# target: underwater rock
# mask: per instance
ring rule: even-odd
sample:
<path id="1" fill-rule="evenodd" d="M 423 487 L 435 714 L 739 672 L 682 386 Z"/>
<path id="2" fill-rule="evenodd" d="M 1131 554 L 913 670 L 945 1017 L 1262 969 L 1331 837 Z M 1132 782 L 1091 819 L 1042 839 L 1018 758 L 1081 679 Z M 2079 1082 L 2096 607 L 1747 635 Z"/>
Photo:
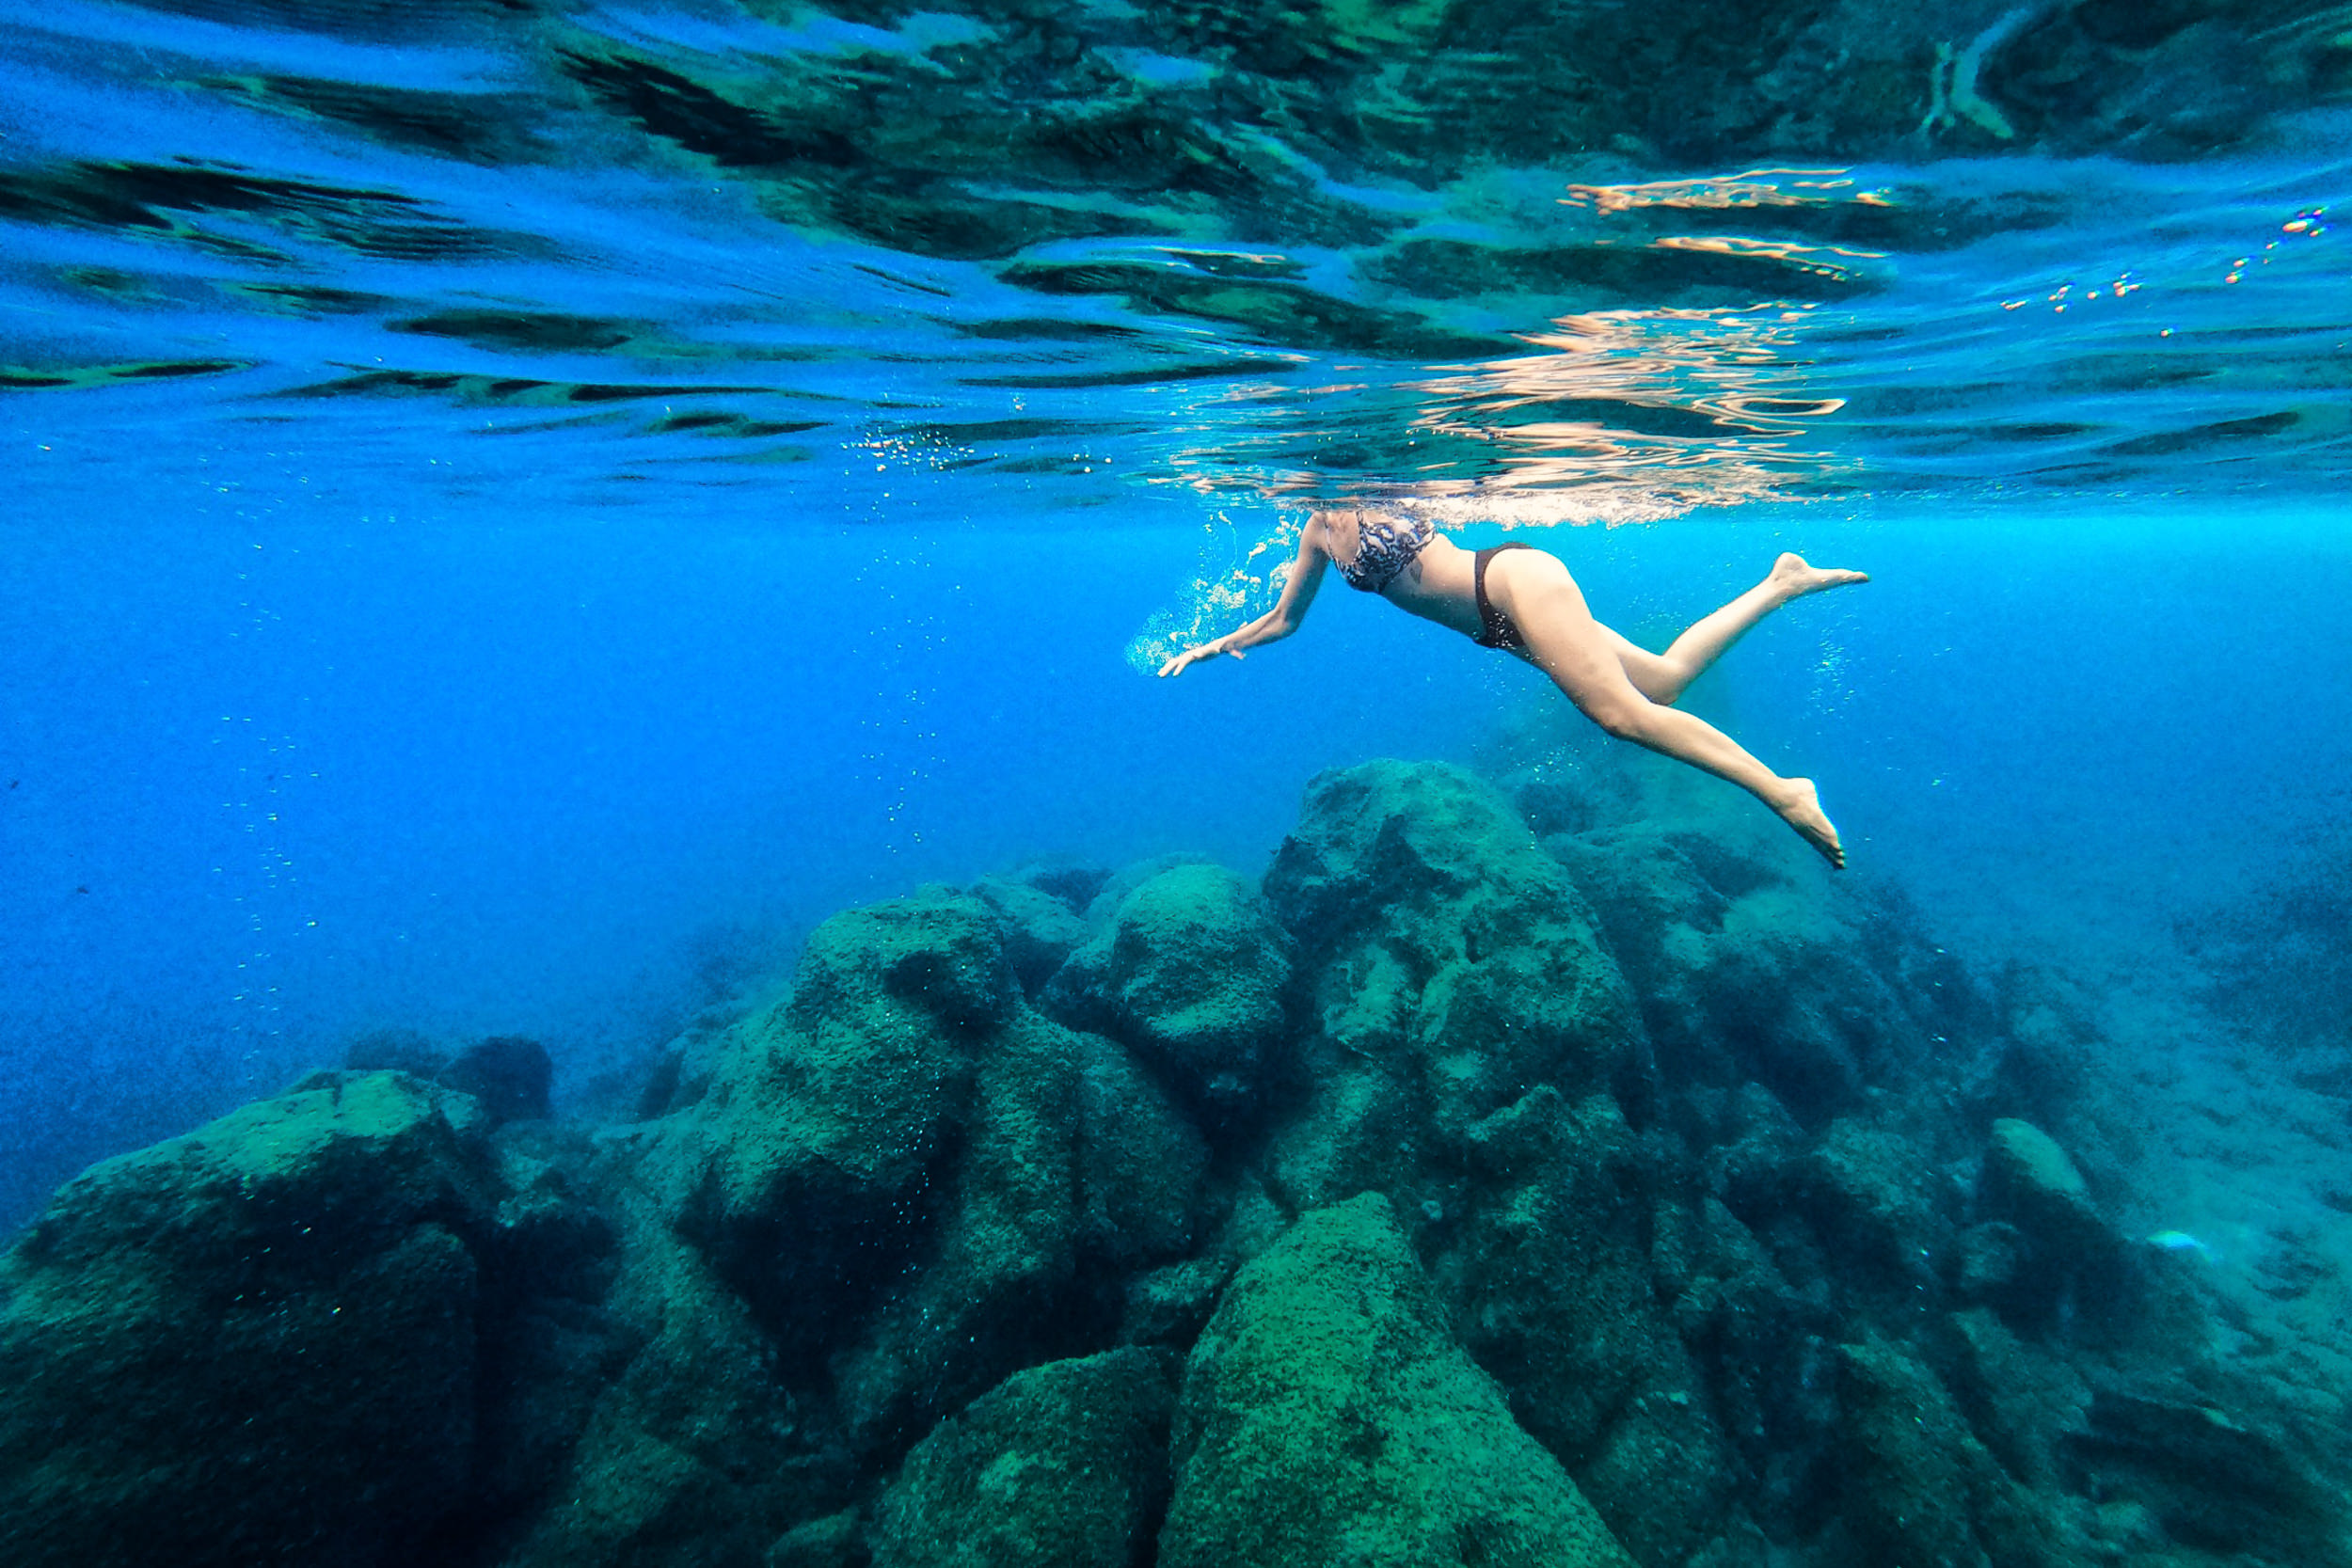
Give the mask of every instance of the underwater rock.
<path id="1" fill-rule="evenodd" d="M 1683 1106 L 1698 1119 L 1708 1146 L 1705 1157 L 1709 1189 L 1748 1222 L 1760 1225 L 1795 1203 L 1808 1146 L 1804 1131 L 1775 1095 L 1759 1084 L 1749 1083 L 1718 1097 L 1703 1092 L 1686 1093 Z"/>
<path id="2" fill-rule="evenodd" d="M 1465 1346 L 1513 1390 L 1516 1413 L 1553 1452 L 1586 1452 L 1637 1393 L 1654 1384 L 1665 1391 L 1689 1386 L 1677 1341 L 1660 1334 L 1646 1242 L 1657 1175 L 1613 1101 L 1596 1094 L 1571 1106 L 1556 1089 L 1545 1085 L 1482 1126 L 1477 1147 L 1491 1181 L 1470 1211 L 1461 1245 L 1449 1251 L 1442 1281 L 1461 1303 Z"/>
<path id="3" fill-rule="evenodd" d="M 895 1452 L 928 1430 L 932 1420 L 1018 1367 L 1063 1354 L 1056 1299 L 1073 1281 L 1076 1261 L 1080 1037 L 1025 1011 L 994 1037 L 978 1066 L 961 1155 L 948 1175 L 933 1243 L 899 1256 L 898 1277 L 887 1286 L 863 1325 L 831 1325 L 836 1338 L 849 1327 L 850 1342 L 832 1358 L 834 1390 L 842 1418 L 857 1445 Z M 876 1237 L 884 1250 L 898 1239 Z"/>
<path id="4" fill-rule="evenodd" d="M 1945 1259 L 1952 1248 L 1954 1230 L 1944 1212 L 1947 1184 L 1939 1181 L 1917 1140 L 1858 1117 L 1844 1117 L 1832 1123 L 1804 1160 L 1798 1181 L 1798 1196 L 1829 1248 L 1844 1256 L 1874 1266 L 1911 1291 L 1937 1291 Z"/>
<path id="5" fill-rule="evenodd" d="M 1103 932 L 1073 957 L 1052 986 L 1057 1010 L 1073 1022 L 1099 1028 L 1125 1043 L 1189 1097 L 1230 1115 L 1248 1107 L 1263 1065 L 1285 1033 L 1284 993 L 1290 980 L 1289 943 L 1262 901 L 1235 874 L 1214 864 L 1179 864 L 1137 884 L 1120 899 Z"/>
<path id="6" fill-rule="evenodd" d="M 2091 1016 L 2045 976 L 2010 974 L 1996 1008 L 1889 903 L 1854 898 L 1756 823 L 1697 810 L 1662 828 L 1621 818 L 1641 792 L 1594 785 L 1589 827 L 1539 843 L 1496 791 L 1454 768 L 1382 762 L 1319 777 L 1258 898 L 1233 875 L 1189 861 L 1010 873 L 837 915 L 812 935 L 796 974 L 746 986 L 681 1032 L 644 1120 L 590 1131 L 531 1116 L 530 1071 L 475 1079 L 480 1098 L 400 1073 L 323 1075 L 189 1137 L 91 1170 L 0 1265 L 0 1557 L 10 1562 L 449 1561 L 515 1568 L 860 1568 L 937 1562 L 1648 1564 L 1648 1568 L 2236 1560 L 2340 1564 L 2341 1402 L 2259 1302 L 2321 1297 L 2325 1237 L 2280 1234 L 2252 1267 L 2253 1314 L 2220 1294 L 2207 1257 L 2121 1242 L 2081 1172 L 2121 1193 L 2136 1103 L 2086 1071 L 2014 1072 L 2000 1053 L 2094 1058 Z"/>
<path id="7" fill-rule="evenodd" d="M 969 892 L 996 913 L 1005 953 L 1025 994 L 1036 995 L 1073 952 L 1089 939 L 1089 927 L 1071 899 L 1026 881 L 990 876 L 974 883 Z"/>
<path id="8" fill-rule="evenodd" d="M 1096 1319 L 1070 1308 L 1084 1267 L 1117 1315 L 1118 1273 L 1182 1256 L 1194 1243 L 1208 1158 L 1206 1145 L 1166 1091 L 1118 1043 L 1052 1023 L 1020 1000 L 995 911 L 983 899 L 941 889 L 831 919 L 813 935 L 788 996 L 735 1026 L 715 1054 L 703 1098 L 648 1129 L 644 1166 L 670 1225 L 702 1250 L 776 1350 L 794 1398 L 822 1402 L 852 1451 L 889 1459 L 920 1438 L 941 1416 L 1021 1367 L 1096 1347 L 1073 1341 Z M 1196 901 L 1181 895 L 1214 875 L 1215 909 L 1232 914 L 1230 874 L 1186 867 L 1153 879 L 1130 899 L 1171 878 L 1179 930 Z M 1127 978 L 1153 997 L 1152 965 L 1178 966 L 1204 944 L 1147 945 Z M 1155 901 L 1146 898 L 1137 927 L 1165 936 Z"/>
<path id="9" fill-rule="evenodd" d="M 2036 1491 L 2054 1491 L 2063 1478 L 2063 1443 L 2067 1435 L 2081 1429 L 2091 1393 L 2085 1380 L 2059 1356 L 2021 1340 L 1990 1310 L 1979 1308 L 1954 1313 L 1948 1321 L 1956 1349 L 1954 1384 L 1974 1430 L 2010 1473 Z"/>
<path id="10" fill-rule="evenodd" d="M 2011 1226 L 2024 1242 L 2026 1256 L 1999 1291 L 1986 1295 L 2010 1312 L 2040 1323 L 2078 1308 L 2111 1310 L 2124 1284 L 2124 1252 L 2121 1237 L 2097 1211 L 2082 1176 L 2063 1148 L 2041 1130 L 2018 1118 L 2001 1118 L 1993 1123 L 1978 1185 L 1978 1209 L 1985 1218 Z"/>
<path id="11" fill-rule="evenodd" d="M 2089 1085 L 2101 1038 L 2089 996 L 2064 977 L 2042 968 L 2012 963 L 2004 967 L 1996 981 L 2004 1049 L 1998 1064 L 1998 1102 L 2019 1115 L 2028 1110 L 2039 1116 L 2063 1116 L 2081 1098 Z"/>
<path id="12" fill-rule="evenodd" d="M 1229 1259 L 1213 1255 L 1171 1264 L 1133 1276 L 1126 1285 L 1118 1338 L 1121 1343 L 1190 1345 L 1205 1324 L 1233 1268 Z"/>
<path id="13" fill-rule="evenodd" d="M 1835 1444 L 1840 1415 L 1836 1394 L 1834 1338 L 1841 1323 L 1828 1281 L 1814 1273 L 1793 1280 L 1781 1264 L 1786 1258 L 1793 1269 L 1812 1261 L 1779 1237 L 1776 1249 L 1719 1200 L 1709 1197 L 1674 1229 L 1688 1251 L 1687 1279 L 1668 1312 L 1680 1338 L 1705 1373 L 1711 1412 L 1741 1462 L 1739 1508 L 1768 1527 L 1788 1534 L 1793 1521 L 1820 1518 L 1835 1465 Z"/>
<path id="14" fill-rule="evenodd" d="M 858 1510 L 848 1509 L 789 1528 L 771 1544 L 762 1560 L 761 1568 L 866 1568 L 870 1561 Z"/>
<path id="15" fill-rule="evenodd" d="M 1443 1250 L 1432 1272 L 1455 1309 L 1465 1348 L 1510 1390 L 1513 1414 L 1553 1454 L 1580 1456 L 1577 1481 L 1612 1531 L 1643 1560 L 1676 1560 L 1718 1533 L 1724 1524 L 1733 1465 L 1705 1399 L 1705 1377 L 1659 1306 L 1650 1245 L 1654 1230 L 1677 1210 L 1664 1196 L 1656 1150 L 1634 1133 L 1613 1101 L 1597 1094 L 1571 1105 L 1550 1085 L 1541 1085 L 1480 1127 L 1471 1145 L 1482 1180 L 1465 1208 L 1458 1242 Z"/>
<path id="16" fill-rule="evenodd" d="M 1978 1196 L 1980 1208 L 1990 1216 L 2012 1222 L 2050 1257 L 2060 1257 L 2079 1248 L 2112 1248 L 2116 1235 L 2095 1210 L 2083 1177 L 2064 1149 L 2045 1132 L 2020 1118 L 2002 1118 L 1994 1122 L 1986 1148 Z"/>
<path id="17" fill-rule="evenodd" d="M 783 1284 L 766 1276 L 780 1267 L 803 1279 L 855 1269 L 858 1253 L 872 1254 L 875 1237 L 919 1219 L 923 1205 L 912 1203 L 967 1113 L 978 1041 L 1010 1017 L 1017 990 L 990 911 L 976 899 L 942 889 L 835 915 L 813 931 L 787 998 L 733 1029 L 718 1053 L 707 1095 L 666 1128 L 656 1163 L 681 1227 L 701 1240 L 758 1295 Z"/>
<path id="18" fill-rule="evenodd" d="M 1809 1128 L 1858 1108 L 1869 1088 L 1907 1091 L 1946 1076 L 1981 1032 L 1979 999 L 1963 973 L 1937 969 L 1939 960 L 1908 922 L 1839 888 L 1784 832 L 1772 837 L 1744 816 L 1706 829 L 1637 821 L 1544 841 L 1590 901 L 1635 992 L 1661 1067 L 1679 1090 L 1760 1082 Z"/>
<path id="19" fill-rule="evenodd" d="M 1116 1043 L 1097 1037 L 1079 1036 L 1076 1170 L 1078 1245 L 1093 1259 L 1115 1269 L 1129 1269 L 1184 1255 L 1194 1243 L 1209 1155 L 1205 1140 L 1163 1089 Z"/>
<path id="20" fill-rule="evenodd" d="M 397 1070 L 428 1080 L 437 1079 L 450 1060 L 449 1054 L 424 1035 L 405 1029 L 376 1029 L 354 1038 L 346 1050 L 343 1067 L 352 1071 Z"/>
<path id="21" fill-rule="evenodd" d="M 1867 1561 L 1882 1563 L 2044 1563 L 2055 1558 L 2043 1517 L 1972 1432 L 1956 1402 L 1931 1370 L 1889 1342 L 1874 1338 L 1838 1349 L 1839 1392 L 1845 1410 L 1843 1513 Z"/>
<path id="22" fill-rule="evenodd" d="M 1383 1196 L 1371 1194 L 1307 1215 L 1236 1277 L 1188 1361 L 1174 1430 L 1175 1489 L 1157 1551 L 1160 1568 L 1318 1568 L 1336 1561 L 1540 1568 L 1631 1565 L 1556 1461 L 1514 1423 L 1502 1392 L 1450 1338 L 1441 1308 Z"/>
<path id="23" fill-rule="evenodd" d="M 913 1449 L 875 1507 L 874 1568 L 1128 1568 L 1148 1546 L 1165 1506 L 1168 1484 L 1167 1445 L 1172 1401 L 1169 1359 L 1161 1352 L 1127 1349 L 1036 1367 L 1017 1373 L 943 1423 Z"/>
<path id="24" fill-rule="evenodd" d="M 1168 871 L 1187 866 L 1211 866 L 1215 864 L 1207 856 L 1192 851 L 1171 851 L 1131 863 L 1098 879 L 1081 907 L 1089 930 L 1100 931 L 1107 927 L 1128 896 L 1140 886 Z"/>
<path id="25" fill-rule="evenodd" d="M 2085 1426 L 2067 1434 L 2067 1457 L 2094 1469 L 2103 1485 L 2140 1498 L 2175 1538 L 2210 1551 L 2249 1554 L 2257 1560 L 2340 1566 L 2352 1560 L 2340 1490 L 2321 1483 L 2288 1440 L 2181 1391 L 2169 1397 L 2110 1387 L 2094 1392 Z"/>
<path id="26" fill-rule="evenodd" d="M 429 1531 L 468 1502 L 476 1461 L 478 1351 L 498 1195 L 475 1102 L 400 1073 L 322 1074 L 182 1137 L 98 1164 L 65 1187 L 0 1267 L 0 1544 L 12 1565 L 307 1561 L 358 1564 L 413 1561 Z"/>
<path id="27" fill-rule="evenodd" d="M 1638 1105 L 1650 1098 L 1647 1056 L 1636 1006 L 1581 897 L 1494 789 L 1450 765 L 1378 761 L 1322 774 L 1310 784 L 1298 826 L 1279 849 L 1264 886 L 1281 920 L 1297 940 L 1319 1029 L 1306 1064 L 1311 1104 L 1278 1138 L 1272 1164 L 1276 1184 L 1296 1207 L 1317 1206 L 1374 1186 L 1398 1194 L 1413 1180 L 1414 1152 L 1432 1141 L 1462 1149 L 1477 1123 L 1511 1105 L 1534 1084 L 1549 1083 L 1573 1099 L 1604 1088 Z"/>
<path id="28" fill-rule="evenodd" d="M 1953 1276 L 1953 1287 L 1962 1299 L 1972 1302 L 1997 1300 L 2020 1285 L 2031 1251 L 2022 1232 L 2013 1225 L 1996 1221 L 1965 1227 L 1957 1236 L 1957 1262 Z"/>
<path id="29" fill-rule="evenodd" d="M 612 1294 L 633 1335 L 626 1353 L 591 1386 L 593 1410 L 547 1501 L 502 1560 L 512 1568 L 616 1568 L 645 1562 L 760 1563 L 763 1549 L 787 1527 L 840 1511 L 850 1499 L 853 1470 L 831 1423 L 811 1413 L 785 1384 L 775 1345 L 702 1253 L 677 1236 L 654 1206 L 641 1195 L 622 1199 L 623 1265 Z"/>
<path id="30" fill-rule="evenodd" d="M 475 1097 L 493 1126 L 519 1119 L 546 1119 L 549 1115 L 554 1065 L 546 1049 L 538 1041 L 519 1037 L 490 1037 L 459 1053 L 438 1075 L 438 1081 L 448 1087 Z"/>
<path id="31" fill-rule="evenodd" d="M 947 889 L 934 890 L 831 918 L 811 936 L 788 995 L 728 1032 L 703 1099 L 649 1128 L 643 1167 L 668 1223 L 703 1251 L 780 1354 L 793 1397 L 828 1402 L 852 1448 L 895 1454 L 926 1432 L 933 1418 L 1023 1364 L 1061 1354 L 1052 1299 L 1074 1275 L 1081 1040 L 1023 1005 L 988 905 Z"/>

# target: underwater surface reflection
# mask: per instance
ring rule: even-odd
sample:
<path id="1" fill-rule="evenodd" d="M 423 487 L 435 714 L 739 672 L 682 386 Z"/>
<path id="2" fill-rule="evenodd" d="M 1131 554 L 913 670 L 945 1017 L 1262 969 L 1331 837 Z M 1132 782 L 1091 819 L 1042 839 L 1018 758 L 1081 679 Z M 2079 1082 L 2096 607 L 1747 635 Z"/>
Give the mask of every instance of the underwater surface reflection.
<path id="1" fill-rule="evenodd" d="M 1319 1563 L 1336 1560 L 1675 1564 L 2347 1562 L 2352 1069 L 2343 927 L 2352 686 L 2343 681 L 2352 50 L 2340 7 L 2298 3 L 1642 8 L 1593 4 L 618 5 L 156 0 L 0 6 L 0 1543 L 10 1562 Z M 1816 777 L 1855 865 L 1834 880 L 1747 800 L 1597 739 L 1534 670 L 1333 592 L 1301 641 L 1165 684 L 1147 672 L 1268 608 L 1311 508 L 1339 502 L 1558 552 L 1604 621 L 1654 648 L 1792 549 L 1873 577 L 1760 626 L 1689 700 L 1777 768 Z"/>

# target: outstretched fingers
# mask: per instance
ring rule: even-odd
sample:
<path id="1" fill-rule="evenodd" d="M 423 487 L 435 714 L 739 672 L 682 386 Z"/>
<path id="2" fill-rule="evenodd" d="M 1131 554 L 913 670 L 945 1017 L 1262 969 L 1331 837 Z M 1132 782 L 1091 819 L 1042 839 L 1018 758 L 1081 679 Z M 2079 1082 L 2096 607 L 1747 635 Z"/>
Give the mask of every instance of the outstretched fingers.
<path id="1" fill-rule="evenodd" d="M 1188 648 L 1166 660 L 1159 669 L 1158 675 L 1165 678 L 1179 674 L 1195 662 L 1222 656 L 1241 659 L 1247 657 L 1242 650 L 1229 645 L 1227 639 L 1219 639 Z"/>

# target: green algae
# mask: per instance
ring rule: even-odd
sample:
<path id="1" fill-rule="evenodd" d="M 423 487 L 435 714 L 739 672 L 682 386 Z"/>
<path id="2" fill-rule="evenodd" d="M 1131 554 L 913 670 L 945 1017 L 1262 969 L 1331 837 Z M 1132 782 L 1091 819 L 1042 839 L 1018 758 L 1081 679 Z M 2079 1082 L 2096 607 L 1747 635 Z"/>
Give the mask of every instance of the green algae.
<path id="1" fill-rule="evenodd" d="M 1166 1568 L 1249 1563 L 1264 1568 L 1331 1564 L 1374 1568 L 1462 1564 L 1627 1568 L 1630 1565 L 1557 1462 L 1514 1423 L 1502 1391 L 1449 1338 L 1441 1307 L 1381 1196 L 1372 1195 L 1311 1213 L 1236 1277 L 1189 1360 L 1173 1438 L 1177 1481 L 1157 1560 Z"/>
<path id="2" fill-rule="evenodd" d="M 1261 897 L 1233 873 L 1215 865 L 1182 863 L 1145 879 L 1119 899 L 1100 935 L 1073 954 L 1048 1002 L 1072 1021 L 1100 1027 L 1135 1050 L 1192 1096 L 1222 1101 L 1230 1109 L 1248 1097 L 1263 1059 L 1286 1033 L 1286 991 L 1292 974 L 1289 940 Z"/>
<path id="3" fill-rule="evenodd" d="M 493 1182 L 469 1101 L 397 1073 L 326 1077 L 285 1096 L 247 1106 L 186 1136 L 102 1164 L 70 1184 L 0 1268 L 0 1508 L 11 1561 L 30 1565 L 290 1561 L 304 1551 L 360 1564 L 383 1560 L 390 1541 L 420 1535 L 461 1496 L 474 1455 L 481 1261 Z"/>
<path id="4" fill-rule="evenodd" d="M 911 1454 L 876 1506 L 875 1568 L 1130 1568 L 1158 1525 L 1167 1492 L 1166 1443 L 1171 1407 L 1168 1359 L 1163 1353 L 1129 1348 L 1082 1359 L 1053 1362 L 1019 1372 L 936 1428 Z"/>

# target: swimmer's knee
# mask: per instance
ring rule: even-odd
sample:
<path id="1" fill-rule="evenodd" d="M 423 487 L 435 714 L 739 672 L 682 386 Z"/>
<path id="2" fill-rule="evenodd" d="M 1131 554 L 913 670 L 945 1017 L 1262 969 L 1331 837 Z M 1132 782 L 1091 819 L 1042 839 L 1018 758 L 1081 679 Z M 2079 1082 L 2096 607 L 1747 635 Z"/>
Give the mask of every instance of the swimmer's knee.
<path id="1" fill-rule="evenodd" d="M 1638 741 L 1648 732 L 1651 705 L 1635 701 L 1611 700 L 1584 705 L 1583 711 L 1602 731 L 1614 738 Z"/>

